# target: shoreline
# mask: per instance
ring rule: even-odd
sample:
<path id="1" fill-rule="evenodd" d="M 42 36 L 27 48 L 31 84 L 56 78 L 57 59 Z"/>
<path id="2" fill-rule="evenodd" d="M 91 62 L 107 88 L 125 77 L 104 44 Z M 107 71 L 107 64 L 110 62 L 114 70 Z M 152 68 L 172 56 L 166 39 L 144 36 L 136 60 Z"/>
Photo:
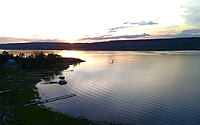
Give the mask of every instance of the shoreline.
<path id="1" fill-rule="evenodd" d="M 36 72 L 40 71 L 45 73 L 47 70 L 58 71 L 65 69 L 71 64 L 75 63 L 70 62 L 70 64 L 65 64 L 64 66 L 66 67 L 61 67 L 57 68 L 41 70 L 41 69 L 37 70 L 31 69 L 8 69 L 7 67 L 7 73 L 5 77 L 0 77 L 0 79 L 3 79 L 0 84 L 0 91 L 7 90 L 12 90 L 11 92 L 0 94 L 0 114 L 3 114 L 4 112 L 8 112 L 10 113 L 6 115 L 0 116 L 0 124 L 28 124 L 33 125 L 50 124 L 48 125 L 54 124 L 65 125 L 66 123 L 69 124 L 86 124 L 86 125 L 91 123 L 91 121 L 87 119 L 83 119 L 77 118 L 67 115 L 62 114 L 41 106 L 37 105 L 30 106 L 28 107 L 24 107 L 23 105 L 31 100 L 36 99 L 40 96 L 39 95 L 38 91 L 34 91 L 35 87 L 36 84 L 40 81 L 41 77 L 42 76 L 33 77 L 29 76 L 28 72 Z M 17 73 L 15 76 L 7 79 L 4 78 L 6 78 Z M 4 119 L 8 118 L 10 119 L 5 120 L 1 120 L 4 116 Z M 53 72 L 46 75 L 48 76 L 55 72 Z"/>

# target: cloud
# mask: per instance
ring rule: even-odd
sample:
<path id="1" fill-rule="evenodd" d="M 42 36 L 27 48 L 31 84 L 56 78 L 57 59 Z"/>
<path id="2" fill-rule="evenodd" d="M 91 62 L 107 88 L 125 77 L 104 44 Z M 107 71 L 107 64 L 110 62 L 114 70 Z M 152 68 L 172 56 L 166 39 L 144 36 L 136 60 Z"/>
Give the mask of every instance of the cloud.
<path id="1" fill-rule="evenodd" d="M 83 38 L 80 40 L 106 40 L 121 39 L 131 39 L 135 38 L 148 37 L 152 35 L 148 34 L 144 33 L 144 34 L 130 35 L 126 35 L 116 36 L 106 35 L 95 37 L 91 37 Z"/>
<path id="2" fill-rule="evenodd" d="M 193 29 L 191 30 L 185 30 L 180 33 L 180 35 L 193 36 L 200 36 L 200 29 Z"/>
<path id="3" fill-rule="evenodd" d="M 119 27 L 109 28 L 108 31 L 109 29 L 108 33 L 117 32 L 117 30 L 121 29 L 125 29 L 131 27 L 129 26 L 121 26 Z"/>
<path id="4" fill-rule="evenodd" d="M 183 30 L 181 33 L 172 35 L 170 34 L 159 36 L 162 37 L 166 37 L 164 38 L 169 37 L 173 38 L 186 37 L 200 37 L 200 29 L 192 29 L 188 30 Z"/>
<path id="5" fill-rule="evenodd" d="M 132 27 L 133 27 L 133 25 L 143 26 L 148 25 L 157 25 L 158 23 L 151 21 L 142 21 L 138 22 L 125 22 L 122 24 L 126 26 L 122 26 L 110 28 L 108 29 L 108 33 L 111 33 L 116 32 L 121 29 L 126 29 Z"/>
<path id="6" fill-rule="evenodd" d="M 21 38 L 7 37 L 0 37 L 0 44 L 11 43 L 19 43 L 34 42 L 65 42 L 63 40 L 53 39 L 35 39 Z"/>
<path id="7" fill-rule="evenodd" d="M 117 30 L 109 30 L 108 33 L 112 33 L 117 32 Z"/>
<path id="8" fill-rule="evenodd" d="M 189 2 L 182 6 L 183 9 L 185 9 L 185 11 L 183 15 L 182 15 L 186 22 L 192 24 L 199 24 L 200 22 L 200 12 L 199 14 L 200 10 L 200 4 L 199 0 L 194 0 L 191 2 Z"/>
<path id="9" fill-rule="evenodd" d="M 138 22 L 126 22 L 122 24 L 124 24 L 137 25 L 141 26 L 148 25 L 157 25 L 158 23 L 151 21 L 142 21 Z"/>
<path id="10" fill-rule="evenodd" d="M 6 37 L 0 37 L 0 44 L 7 43 L 19 43 L 26 42 L 30 42 L 33 40 L 31 39 L 20 38 Z"/>
<path id="11" fill-rule="evenodd" d="M 127 26 L 123 26 L 119 27 L 109 28 L 109 30 L 114 30 L 127 28 Z"/>
<path id="12" fill-rule="evenodd" d="M 122 24 L 129 24 L 131 22 L 125 22 Z"/>

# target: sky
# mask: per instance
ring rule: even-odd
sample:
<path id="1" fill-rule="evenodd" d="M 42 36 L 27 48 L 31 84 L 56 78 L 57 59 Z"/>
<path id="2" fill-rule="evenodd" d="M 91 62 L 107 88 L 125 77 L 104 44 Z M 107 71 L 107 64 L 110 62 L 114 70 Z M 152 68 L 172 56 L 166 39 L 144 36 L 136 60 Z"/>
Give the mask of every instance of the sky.
<path id="1" fill-rule="evenodd" d="M 32 42 L 38 41 L 45 42 L 72 42 L 70 43 L 79 42 L 92 42 L 127 39 L 146 39 L 165 38 L 188 37 L 200 37 L 200 0 L 0 0 L 0 43 L 9 43 Z"/>

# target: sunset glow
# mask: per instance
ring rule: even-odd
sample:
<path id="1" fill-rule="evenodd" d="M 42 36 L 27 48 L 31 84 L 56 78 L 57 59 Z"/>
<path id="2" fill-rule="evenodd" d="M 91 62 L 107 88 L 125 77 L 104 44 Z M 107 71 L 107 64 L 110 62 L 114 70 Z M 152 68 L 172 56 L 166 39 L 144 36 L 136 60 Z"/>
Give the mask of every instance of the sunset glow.
<path id="1" fill-rule="evenodd" d="M 142 0 L 138 1 L 134 0 L 126 0 L 124 1 L 120 0 L 116 1 L 112 0 L 107 1 L 105 0 L 98 1 L 90 0 L 83 0 L 85 1 L 77 0 L 70 1 L 60 0 L 59 1 L 53 0 L 49 1 L 45 0 L 20 0 L 16 1 L 8 0 L 0 0 L 0 13 L 1 17 L 0 24 L 0 43 L 13 42 L 10 38 L 14 38 L 18 42 L 25 42 L 20 39 L 25 38 L 29 42 L 35 40 L 57 39 L 64 40 L 67 42 L 89 42 L 113 39 L 157 38 L 170 37 L 175 37 L 194 36 L 191 32 L 200 28 L 200 24 L 197 19 L 200 19 L 199 14 L 195 12 L 200 9 L 200 2 L 197 0 L 170 0 L 166 1 L 154 0 L 148 1 Z M 184 30 L 189 30 L 188 34 L 182 34 Z M 149 35 L 142 35 L 147 34 Z"/>

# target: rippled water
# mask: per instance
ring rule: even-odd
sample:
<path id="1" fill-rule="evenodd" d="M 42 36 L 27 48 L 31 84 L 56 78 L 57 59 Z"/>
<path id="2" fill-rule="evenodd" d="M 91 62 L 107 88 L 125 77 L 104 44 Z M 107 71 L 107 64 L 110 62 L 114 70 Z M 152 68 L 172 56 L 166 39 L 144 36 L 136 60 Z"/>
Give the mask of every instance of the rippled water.
<path id="1" fill-rule="evenodd" d="M 74 93 L 78 95 L 71 98 L 45 104 L 45 106 L 50 107 L 57 111 L 77 117 L 82 116 L 86 117 L 91 120 L 130 124 L 155 125 L 167 125 L 171 124 L 180 125 L 200 125 L 200 52 L 149 52 L 137 52 L 95 51 L 69 51 L 75 56 L 86 60 L 87 61 L 76 66 L 71 66 L 70 69 L 62 71 L 62 75 L 55 76 L 51 81 L 58 81 L 60 76 L 64 75 L 68 83 L 67 85 L 49 84 L 40 84 L 44 82 L 44 80 L 37 84 L 42 99 Z M 72 72 L 67 70 L 75 70 Z M 111 65 L 112 59 L 114 61 Z"/>

